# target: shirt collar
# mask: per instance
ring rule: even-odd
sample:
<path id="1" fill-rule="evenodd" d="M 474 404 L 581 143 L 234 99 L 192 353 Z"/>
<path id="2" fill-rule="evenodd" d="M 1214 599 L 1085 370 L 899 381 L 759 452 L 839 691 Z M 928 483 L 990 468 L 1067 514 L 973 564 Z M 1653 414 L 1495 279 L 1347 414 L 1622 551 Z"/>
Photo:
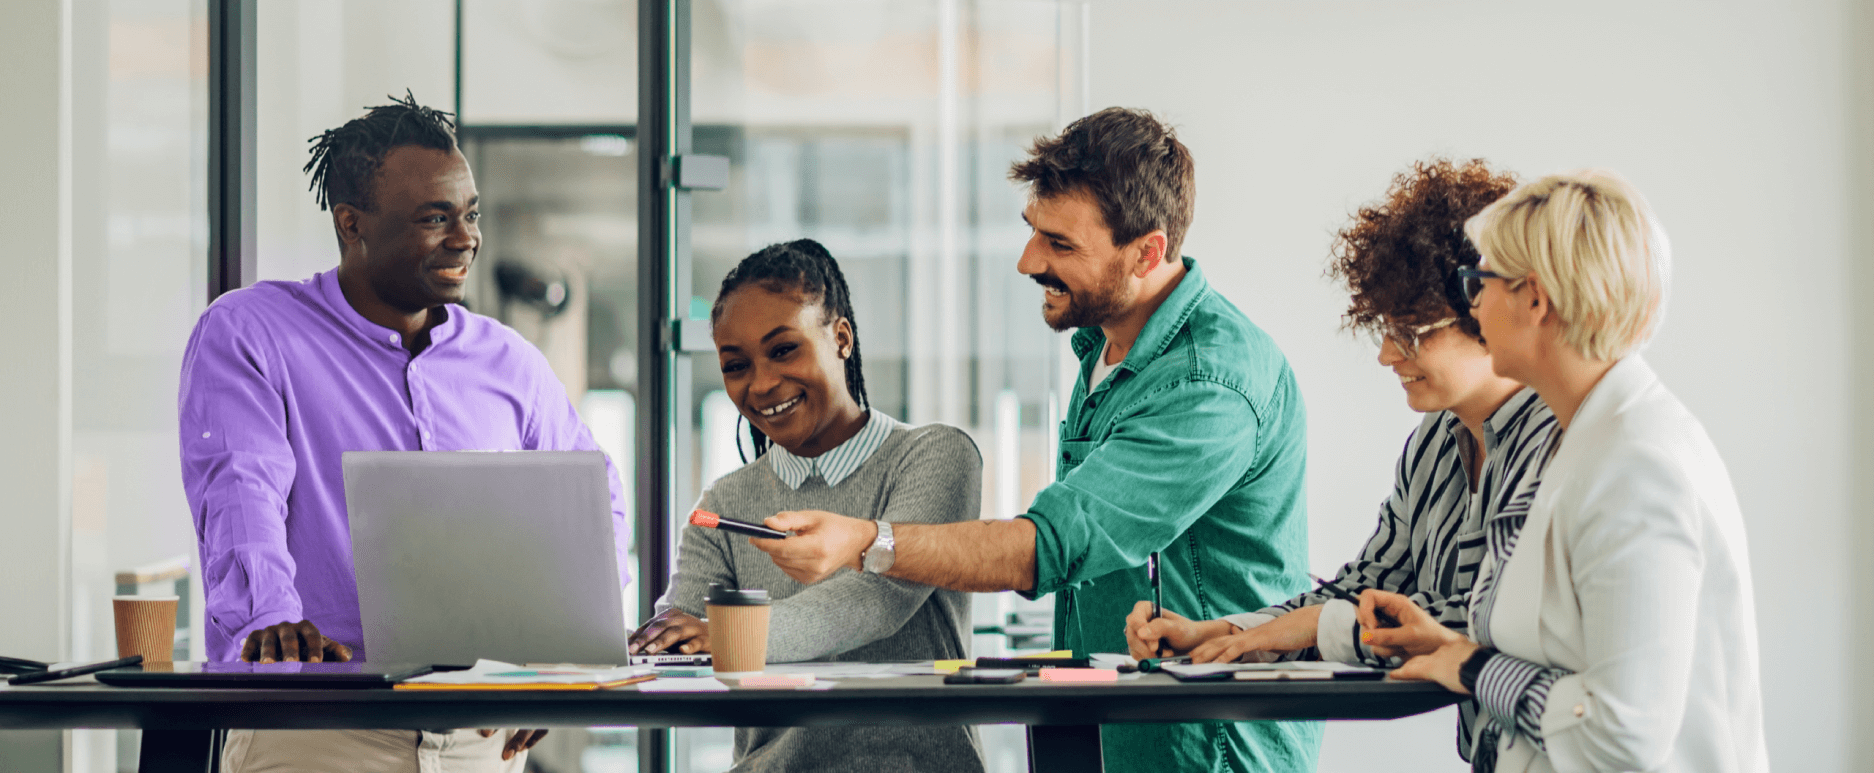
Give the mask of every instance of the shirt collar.
<path id="1" fill-rule="evenodd" d="M 816 457 L 799 457 L 778 445 L 771 446 L 766 455 L 775 474 L 791 489 L 797 490 L 817 472 L 829 487 L 837 486 L 862 466 L 889 436 L 896 422 L 876 409 L 870 409 L 868 421 L 853 437 Z"/>
<path id="2" fill-rule="evenodd" d="M 1532 388 L 1524 387 L 1514 394 L 1485 420 L 1482 425 L 1485 453 L 1494 454 L 1497 447 L 1505 437 L 1516 433 L 1536 402 L 1540 399 Z M 1457 435 L 1469 432 L 1456 414 L 1447 410 L 1444 414 L 1443 426 L 1448 433 Z"/>
<path id="3" fill-rule="evenodd" d="M 317 274 L 310 280 L 329 311 L 362 338 L 376 345 L 403 351 L 404 343 L 402 334 L 377 324 L 363 317 L 345 298 L 335 269 Z M 446 316 L 444 321 L 430 330 L 430 344 L 432 348 L 449 339 L 460 326 L 459 320 L 463 310 L 455 304 L 447 304 L 444 308 Z"/>
<path id="4" fill-rule="evenodd" d="M 1147 321 L 1126 357 L 1116 368 L 1138 371 L 1161 354 L 1198 305 L 1209 293 L 1208 283 L 1194 258 L 1182 257 L 1185 272 L 1178 285 Z M 1077 357 L 1084 361 L 1091 351 L 1104 352 L 1104 332 L 1096 326 L 1079 329 L 1069 341 Z"/>

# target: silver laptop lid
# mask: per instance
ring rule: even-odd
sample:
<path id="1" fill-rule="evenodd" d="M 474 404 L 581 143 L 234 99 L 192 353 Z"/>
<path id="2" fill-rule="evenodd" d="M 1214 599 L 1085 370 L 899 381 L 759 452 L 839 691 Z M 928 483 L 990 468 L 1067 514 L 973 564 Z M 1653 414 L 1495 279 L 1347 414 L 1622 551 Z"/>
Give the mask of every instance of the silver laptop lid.
<path id="1" fill-rule="evenodd" d="M 606 468 L 601 452 L 348 452 L 343 455 L 345 489 L 367 659 L 377 662 L 470 664 L 480 657 L 519 663 L 627 664 L 627 638 Z"/>

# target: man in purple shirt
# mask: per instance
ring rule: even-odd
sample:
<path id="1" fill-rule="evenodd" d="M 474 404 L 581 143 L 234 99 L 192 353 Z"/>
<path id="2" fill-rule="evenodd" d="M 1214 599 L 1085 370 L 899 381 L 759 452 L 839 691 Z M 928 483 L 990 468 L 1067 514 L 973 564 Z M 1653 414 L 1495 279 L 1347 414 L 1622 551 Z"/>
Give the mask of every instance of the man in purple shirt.
<path id="1" fill-rule="evenodd" d="M 311 661 L 365 658 L 340 459 L 344 451 L 600 450 L 541 353 L 513 330 L 460 306 L 466 274 L 479 246 L 477 190 L 446 115 L 406 100 L 383 106 L 317 138 L 309 169 L 322 206 L 330 209 L 341 255 L 338 268 L 299 282 L 264 282 L 223 295 L 199 318 L 181 369 L 180 408 L 182 477 L 199 539 L 210 660 Z M 323 769 L 344 756 L 356 761 L 375 749 L 407 757 L 411 771 L 421 756 L 450 770 L 512 770 L 542 731 L 519 731 L 497 744 L 503 763 L 468 739 L 418 731 L 360 731 L 310 747 L 290 739 L 321 736 L 324 732 L 231 737 L 226 754 L 232 770 Z M 629 533 L 619 477 L 608 461 L 620 572 L 625 584 Z M 362 738 L 373 732 L 407 736 L 408 740 Z"/>

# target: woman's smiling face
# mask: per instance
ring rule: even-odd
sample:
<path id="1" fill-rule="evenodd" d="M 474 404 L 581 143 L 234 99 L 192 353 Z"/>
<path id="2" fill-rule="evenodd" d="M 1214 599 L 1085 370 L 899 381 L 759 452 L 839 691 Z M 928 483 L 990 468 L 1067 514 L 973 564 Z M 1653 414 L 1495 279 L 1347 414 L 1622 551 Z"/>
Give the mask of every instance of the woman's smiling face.
<path id="1" fill-rule="evenodd" d="M 1492 362 L 1488 351 L 1481 342 L 1454 327 L 1444 327 L 1423 335 L 1409 357 L 1397 342 L 1390 338 L 1383 340 L 1378 360 L 1381 365 L 1393 370 L 1399 378 L 1409 406 L 1416 411 L 1426 413 L 1456 408 L 1473 400 L 1480 394 L 1495 395 L 1499 380 L 1492 371 Z"/>
<path id="2" fill-rule="evenodd" d="M 843 317 L 831 320 L 820 303 L 793 290 L 777 292 L 753 282 L 734 291 L 724 300 L 712 331 L 726 391 L 744 417 L 771 440 L 796 456 L 813 457 L 838 444 L 824 442 L 842 415 L 858 409 L 846 386 L 844 361 L 854 344 L 851 323 Z"/>

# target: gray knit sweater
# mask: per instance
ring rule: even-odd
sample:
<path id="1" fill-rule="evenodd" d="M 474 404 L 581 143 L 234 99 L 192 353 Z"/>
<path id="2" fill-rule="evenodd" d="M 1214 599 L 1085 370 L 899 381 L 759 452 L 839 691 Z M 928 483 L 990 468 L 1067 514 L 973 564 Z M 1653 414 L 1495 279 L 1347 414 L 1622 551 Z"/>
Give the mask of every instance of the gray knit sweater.
<path id="1" fill-rule="evenodd" d="M 868 662 L 967 658 L 970 623 L 968 594 L 842 569 L 817 585 L 802 585 L 787 576 L 744 537 L 717 530 L 685 526 L 670 589 L 657 606 L 660 612 L 672 605 L 702 618 L 709 583 L 769 590 L 772 602 L 768 662 L 837 661 Z M 853 473 L 832 488 L 816 473 L 795 491 L 775 474 L 766 456 L 721 478 L 703 494 L 698 507 L 731 519 L 757 522 L 784 510 L 822 510 L 852 517 L 900 523 L 944 523 L 976 519 L 980 510 L 981 458 L 973 442 L 963 430 L 944 425 L 909 426 L 895 421 L 892 433 Z M 736 728 L 734 771 L 951 771 L 981 773 L 984 767 L 973 728 L 958 726 L 854 726 L 834 728 Z M 874 411 L 872 421 L 890 419 Z"/>

